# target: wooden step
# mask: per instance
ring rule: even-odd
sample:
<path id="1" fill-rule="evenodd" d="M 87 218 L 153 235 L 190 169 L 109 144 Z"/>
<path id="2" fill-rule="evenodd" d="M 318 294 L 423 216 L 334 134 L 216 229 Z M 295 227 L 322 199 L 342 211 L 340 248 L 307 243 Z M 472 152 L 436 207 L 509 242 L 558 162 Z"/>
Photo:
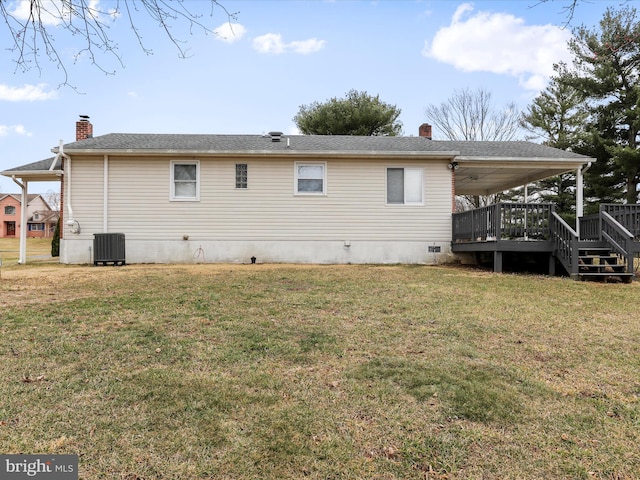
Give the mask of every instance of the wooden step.
<path id="1" fill-rule="evenodd" d="M 615 265 L 620 263 L 620 258 L 614 255 L 604 256 L 586 256 L 582 255 L 578 258 L 585 264 L 591 265 L 594 264 L 602 264 Z"/>
<path id="2" fill-rule="evenodd" d="M 626 273 L 626 265 L 593 264 L 584 264 L 579 267 L 580 273 L 584 272 L 599 273 L 608 274 L 610 275 L 622 273 Z"/>
<path id="3" fill-rule="evenodd" d="M 582 280 L 588 280 L 586 279 L 595 280 L 604 280 L 610 277 L 616 277 L 620 279 L 624 283 L 631 283 L 636 274 L 627 272 L 619 273 L 609 273 L 585 272 L 579 272 L 574 278 Z"/>

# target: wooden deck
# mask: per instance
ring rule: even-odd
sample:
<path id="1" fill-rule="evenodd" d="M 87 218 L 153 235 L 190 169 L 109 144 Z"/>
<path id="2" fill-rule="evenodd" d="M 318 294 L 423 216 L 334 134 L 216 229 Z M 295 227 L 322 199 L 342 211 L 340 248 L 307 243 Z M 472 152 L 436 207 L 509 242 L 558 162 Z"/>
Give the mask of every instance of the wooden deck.
<path id="1" fill-rule="evenodd" d="M 474 210 L 453 214 L 453 231 L 452 252 L 457 253 L 471 253 L 478 258 L 482 255 L 492 254 L 494 271 L 503 272 L 503 257 L 524 259 L 534 253 L 546 264 L 546 272 L 553 276 L 556 272 L 556 265 L 560 265 L 568 274 L 577 279 L 617 276 L 628 282 L 634 277 L 634 258 L 640 254 L 640 205 L 602 204 L 598 214 L 579 219 L 579 234 L 556 213 L 553 204 L 500 203 Z"/>

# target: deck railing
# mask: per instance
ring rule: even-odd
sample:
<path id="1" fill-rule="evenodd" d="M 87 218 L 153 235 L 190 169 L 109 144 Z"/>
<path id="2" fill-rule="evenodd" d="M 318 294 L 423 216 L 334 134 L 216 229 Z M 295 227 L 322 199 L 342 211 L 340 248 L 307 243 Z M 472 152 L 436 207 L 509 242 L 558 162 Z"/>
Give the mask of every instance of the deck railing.
<path id="1" fill-rule="evenodd" d="M 550 221 L 553 208 L 551 204 L 505 203 L 499 203 L 493 205 L 459 213 L 453 214 L 453 242 L 512 240 L 518 239 L 527 240 L 550 240 Z"/>
<path id="2" fill-rule="evenodd" d="M 603 211 L 607 213 L 620 224 L 624 225 L 627 230 L 635 237 L 640 237 L 640 205 L 636 204 L 600 204 L 600 211 Z"/>
<path id="3" fill-rule="evenodd" d="M 577 260 L 579 252 L 578 237 L 577 233 L 554 211 L 552 214 L 551 225 L 552 239 L 554 243 L 554 249 L 556 256 L 571 275 L 576 275 L 579 271 L 579 263 Z"/>
<path id="4" fill-rule="evenodd" d="M 640 251 L 640 205 L 606 204 L 601 205 L 599 214 L 578 218 L 580 236 L 554 211 L 552 204 L 499 203 L 494 205 L 459 213 L 453 215 L 453 243 L 478 242 L 490 242 L 504 240 L 544 240 L 552 242 L 555 255 L 572 275 L 579 273 L 579 248 L 584 248 L 584 242 L 600 242 L 606 244 L 614 252 L 626 260 L 628 273 L 634 270 L 634 258 Z"/>
<path id="5" fill-rule="evenodd" d="M 499 212 L 495 212 L 498 204 L 467 211 L 453 214 L 453 241 L 478 241 L 495 240 L 497 237 L 496 227 L 497 223 L 494 219 L 499 218 Z"/>
<path id="6" fill-rule="evenodd" d="M 605 212 L 611 216 L 615 221 L 622 225 L 636 238 L 640 238 L 640 205 L 636 204 L 600 204 L 600 212 Z M 585 216 L 579 219 L 580 225 L 580 238 L 583 240 L 602 240 L 601 234 L 603 227 L 601 213 Z"/>
<path id="7" fill-rule="evenodd" d="M 601 240 L 601 229 L 600 214 L 591 214 L 593 215 L 584 216 L 578 219 L 579 225 L 579 232 L 581 240 L 588 240 L 597 241 Z"/>
<path id="8" fill-rule="evenodd" d="M 628 267 L 628 271 L 633 271 L 634 265 L 634 235 L 609 214 L 602 209 L 600 213 L 602 228 L 602 237 L 612 248 L 620 256 L 625 259 Z"/>

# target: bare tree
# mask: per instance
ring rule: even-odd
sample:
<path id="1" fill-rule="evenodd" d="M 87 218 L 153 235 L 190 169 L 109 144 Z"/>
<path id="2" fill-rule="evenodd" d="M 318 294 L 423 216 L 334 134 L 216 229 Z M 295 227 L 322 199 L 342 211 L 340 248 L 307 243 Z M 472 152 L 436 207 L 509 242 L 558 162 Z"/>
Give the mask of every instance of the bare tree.
<path id="1" fill-rule="evenodd" d="M 581 0 L 567 0 L 559 2 L 562 4 L 561 10 L 565 14 L 566 19 L 565 26 L 570 25 L 574 17 L 576 9 Z M 555 3 L 559 0 L 539 0 L 534 6 L 551 2 Z"/>
<path id="2" fill-rule="evenodd" d="M 60 193 L 50 189 L 43 196 L 46 202 L 54 212 L 60 212 Z"/>
<path id="3" fill-rule="evenodd" d="M 190 34 L 195 30 L 215 34 L 206 17 L 213 18 L 216 10 L 223 11 L 228 21 L 236 18 L 236 14 L 228 12 L 217 0 L 194 2 L 189 5 L 183 0 L 118 0 L 108 3 L 103 7 L 97 0 L 23 0 L 16 2 L 0 1 L 0 13 L 10 37 L 10 43 L 6 48 L 14 53 L 15 69 L 25 71 L 35 68 L 41 71 L 41 62 L 43 58 L 54 63 L 64 74 L 63 84 L 68 84 L 69 77 L 66 63 L 57 47 L 57 36 L 68 35 L 78 46 L 74 57 L 87 56 L 93 65 L 108 74 L 116 73 L 105 68 L 101 55 L 111 56 L 122 66 L 122 62 L 117 43 L 110 35 L 109 28 L 114 22 L 123 21 L 128 23 L 135 39 L 144 53 L 151 54 L 152 50 L 144 43 L 141 27 L 144 17 L 151 18 L 162 30 L 183 58 L 187 56 L 186 41 L 176 32 L 175 27 L 184 26 Z"/>
<path id="4" fill-rule="evenodd" d="M 449 140 L 482 141 L 504 141 L 513 140 L 519 134 L 519 123 L 520 113 L 513 102 L 500 109 L 495 106 L 492 101 L 492 94 L 484 88 L 480 88 L 474 92 L 468 89 L 456 90 L 452 96 L 440 105 L 429 105 L 426 109 L 427 119 Z"/>
<path id="5" fill-rule="evenodd" d="M 513 102 L 499 108 L 492 103 L 492 93 L 482 87 L 475 91 L 467 89 L 456 90 L 452 96 L 440 105 L 429 105 L 425 111 L 428 121 L 440 131 L 446 140 L 463 141 L 506 141 L 513 140 L 520 135 L 519 125 L 520 113 Z M 485 196 L 461 196 L 456 201 L 457 210 L 482 207 L 500 200 L 501 194 Z"/>

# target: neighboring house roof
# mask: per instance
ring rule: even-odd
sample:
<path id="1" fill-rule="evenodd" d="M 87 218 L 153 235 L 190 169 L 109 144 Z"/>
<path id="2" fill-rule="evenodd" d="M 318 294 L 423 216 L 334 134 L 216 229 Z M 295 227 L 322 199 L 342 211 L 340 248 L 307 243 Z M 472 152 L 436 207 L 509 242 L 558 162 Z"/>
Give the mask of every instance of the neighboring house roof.
<path id="1" fill-rule="evenodd" d="M 10 197 L 17 201 L 19 204 L 21 201 L 21 194 L 0 194 L 0 202 L 2 202 L 5 198 Z M 39 194 L 28 194 L 27 197 L 27 202 L 29 203 L 31 202 L 40 196 Z"/>
<path id="2" fill-rule="evenodd" d="M 294 135 L 282 135 L 278 142 L 270 135 L 151 134 L 134 134 L 112 133 L 63 145 L 63 151 L 70 156 L 81 154 L 110 154 L 143 156 L 152 155 L 192 155 L 238 157 L 247 156 L 259 157 L 290 156 L 295 158 L 312 157 L 354 157 L 377 158 L 384 157 L 429 159 L 438 158 L 457 163 L 456 178 L 456 194 L 486 194 L 496 192 L 576 169 L 594 159 L 573 153 L 529 142 L 437 141 L 421 137 Z M 60 160 L 50 169 L 55 157 L 1 172 L 5 176 L 15 175 L 33 179 L 54 178 L 62 173 Z M 58 153 L 57 147 L 52 152 Z"/>
<path id="3" fill-rule="evenodd" d="M 41 210 L 34 212 L 34 214 L 28 218 L 28 222 L 35 223 L 54 223 L 58 221 L 59 216 L 58 212 L 50 210 Z M 38 219 L 34 219 L 35 214 L 39 214 L 38 215 Z"/>

